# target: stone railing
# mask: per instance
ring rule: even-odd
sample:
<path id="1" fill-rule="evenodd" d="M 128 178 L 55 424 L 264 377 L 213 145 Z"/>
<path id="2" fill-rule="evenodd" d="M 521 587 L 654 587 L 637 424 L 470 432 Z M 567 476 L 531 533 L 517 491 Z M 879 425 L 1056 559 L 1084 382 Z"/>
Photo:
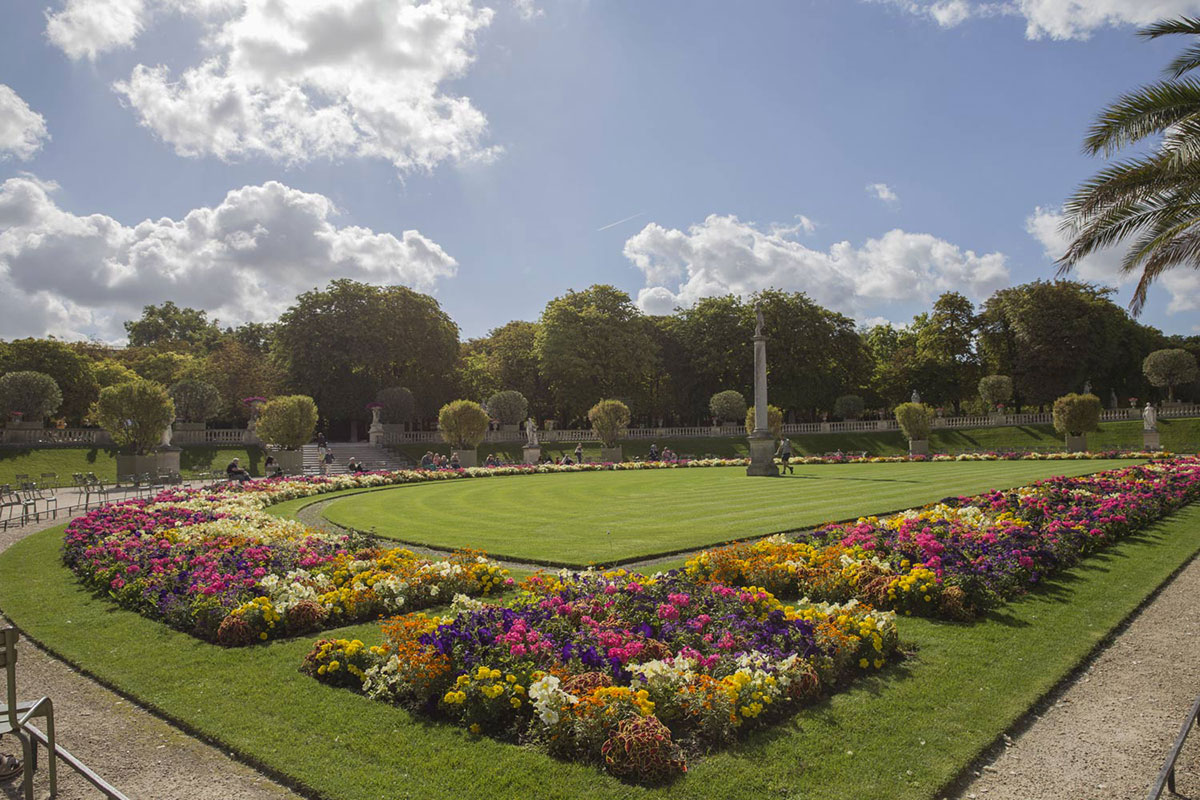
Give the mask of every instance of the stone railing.
<path id="1" fill-rule="evenodd" d="M 48 446 L 92 446 L 103 447 L 112 446 L 113 442 L 107 431 L 97 428 L 61 428 L 7 427 L 0 430 L 0 443 L 7 445 Z M 247 431 L 240 428 L 228 429 L 186 430 L 172 432 L 172 444 L 179 446 L 218 445 L 239 445 L 245 443 Z"/>
<path id="2" fill-rule="evenodd" d="M 196 445 L 238 445 L 246 442 L 247 430 L 239 428 L 214 428 L 201 430 L 177 430 L 172 433 L 172 444 L 179 446 Z"/>

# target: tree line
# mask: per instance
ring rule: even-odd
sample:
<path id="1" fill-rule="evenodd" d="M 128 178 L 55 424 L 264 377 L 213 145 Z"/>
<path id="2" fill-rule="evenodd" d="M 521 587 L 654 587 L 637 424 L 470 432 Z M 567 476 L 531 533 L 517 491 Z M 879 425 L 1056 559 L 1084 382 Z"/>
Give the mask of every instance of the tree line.
<path id="1" fill-rule="evenodd" d="M 380 287 L 339 279 L 324 288 L 303 293 L 275 322 L 223 327 L 204 312 L 170 303 L 146 306 L 141 317 L 126 323 L 127 347 L 31 338 L 0 343 L 0 373 L 33 371 L 51 375 L 63 393 L 57 414 L 69 424 L 85 423 L 101 388 L 141 377 L 168 386 L 199 381 L 216 388 L 209 415 L 219 424 L 244 425 L 250 411 L 244 399 L 297 392 L 315 399 L 325 425 L 369 420 L 368 402 L 395 397 L 399 386 L 411 392 L 406 421 L 430 426 L 442 404 L 457 398 L 485 401 L 503 390 L 521 392 L 533 416 L 565 426 L 587 425 L 586 412 L 601 398 L 619 398 L 631 408 L 634 424 L 693 425 L 711 422 L 710 397 L 728 389 L 752 396 L 754 307 L 761 305 L 768 344 L 770 398 L 792 422 L 877 412 L 886 417 L 916 389 L 923 402 L 951 413 L 982 413 L 979 379 L 992 374 L 1012 378 L 1011 410 L 1044 409 L 1059 396 L 1089 387 L 1106 404 L 1163 398 L 1168 392 L 1151 384 L 1142 367 L 1150 352 L 1178 348 L 1200 356 L 1200 337 L 1169 336 L 1137 321 L 1111 300 L 1112 290 L 1074 281 L 1037 281 L 997 291 L 978 307 L 960 293 L 947 292 L 908 324 L 864 326 L 797 293 L 768 289 L 746 298 L 731 295 L 708 298 L 668 316 L 645 316 L 623 290 L 600 284 L 552 299 L 536 321 L 511 321 L 481 337 L 461 340 L 458 326 L 432 297 L 398 286 Z M 1200 398 L 1200 387 L 1191 376 L 1186 384 L 1169 388 L 1180 399 Z"/>

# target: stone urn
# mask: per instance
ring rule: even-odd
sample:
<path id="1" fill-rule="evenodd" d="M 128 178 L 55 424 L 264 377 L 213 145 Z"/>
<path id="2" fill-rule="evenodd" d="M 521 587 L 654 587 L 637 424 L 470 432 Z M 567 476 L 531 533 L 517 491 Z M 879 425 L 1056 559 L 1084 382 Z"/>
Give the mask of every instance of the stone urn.
<path id="1" fill-rule="evenodd" d="M 384 426 L 381 421 L 381 412 L 383 408 L 383 403 L 369 403 L 366 408 L 372 413 L 372 421 L 368 431 L 368 439 L 371 446 L 380 447 L 384 445 Z"/>

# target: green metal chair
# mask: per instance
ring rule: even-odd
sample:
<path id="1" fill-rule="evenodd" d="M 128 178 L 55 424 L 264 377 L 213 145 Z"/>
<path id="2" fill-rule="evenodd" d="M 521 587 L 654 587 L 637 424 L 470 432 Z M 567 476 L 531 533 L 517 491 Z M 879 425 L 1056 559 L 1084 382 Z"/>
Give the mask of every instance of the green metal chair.
<path id="1" fill-rule="evenodd" d="M 24 760 L 23 789 L 25 800 L 33 800 L 33 774 L 36 770 L 38 740 L 42 739 L 47 747 L 48 757 L 48 773 L 51 798 L 57 795 L 57 749 L 55 745 L 55 735 L 53 705 L 49 697 L 43 697 L 33 702 L 18 702 L 16 698 L 16 681 L 15 666 L 17 658 L 16 646 L 18 634 L 14 627 L 0 628 L 3 647 L 0 651 L 0 668 L 4 668 L 6 680 L 6 704 L 0 707 L 0 734 L 12 734 L 21 742 Z M 46 730 L 44 737 L 36 736 L 29 721 L 39 717 L 46 719 Z"/>

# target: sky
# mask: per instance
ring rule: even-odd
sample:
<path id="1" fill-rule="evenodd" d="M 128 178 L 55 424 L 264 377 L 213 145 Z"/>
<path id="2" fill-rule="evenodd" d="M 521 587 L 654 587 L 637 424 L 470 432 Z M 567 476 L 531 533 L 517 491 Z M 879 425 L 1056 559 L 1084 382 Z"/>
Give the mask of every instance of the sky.
<path id="1" fill-rule="evenodd" d="M 434 295 L 469 338 L 515 319 L 536 319 L 550 298 L 600 282 L 620 286 L 648 313 L 666 313 L 709 296 L 775 287 L 800 292 L 861 322 L 904 322 L 951 289 L 980 302 L 996 289 L 1054 275 L 1054 259 L 1066 248 L 1059 207 L 1104 162 L 1081 153 L 1082 138 L 1100 110 L 1123 93 L 1157 79 L 1184 40 L 1142 41 L 1134 31 L 1157 18 L 1200 13 L 1200 0 L 654 0 L 192 0 L 0 0 L 0 338 L 40 335 L 122 341 L 122 322 L 165 300 L 205 310 L 225 324 L 273 320 L 299 293 L 344 277 L 381 285 L 402 284 Z M 1171 333 L 1200 333 L 1200 272 L 1180 268 L 1154 286 L 1141 320 Z M 1126 304 L 1133 288 L 1116 270 L 1122 252 L 1110 250 L 1081 264 L 1078 277 L 1113 286 Z"/>

